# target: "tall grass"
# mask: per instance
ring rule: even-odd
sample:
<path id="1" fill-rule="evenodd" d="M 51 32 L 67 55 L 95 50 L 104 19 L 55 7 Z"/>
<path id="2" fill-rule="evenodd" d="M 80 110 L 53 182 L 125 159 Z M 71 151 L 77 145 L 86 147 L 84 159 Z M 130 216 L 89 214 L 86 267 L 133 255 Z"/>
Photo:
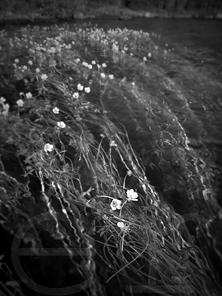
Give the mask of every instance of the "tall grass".
<path id="1" fill-rule="evenodd" d="M 188 148 L 184 131 L 181 126 L 175 124 L 175 119 L 158 95 L 154 101 L 152 94 L 152 87 L 146 79 L 157 74 L 149 64 L 154 56 L 161 60 L 167 59 L 148 33 L 120 29 L 105 31 L 96 27 L 76 27 L 71 30 L 67 27 L 54 26 L 50 28 L 27 27 L 8 37 L 7 32 L 1 31 L 2 75 L 2 88 L 12 90 L 1 97 L 0 133 L 1 145 L 1 186 L 3 194 L 0 200 L 2 225 L 20 239 L 31 241 L 31 249 L 37 256 L 44 247 L 44 239 L 40 238 L 43 230 L 55 241 L 59 241 L 70 259 L 71 264 L 77 268 L 78 273 L 90 283 L 88 291 L 89 295 L 109 295 L 104 286 L 117 281 L 119 290 L 130 293 L 176 295 L 219 295 L 216 280 L 210 275 L 211 269 L 203 253 L 195 245 L 194 240 L 187 229 L 184 218 L 163 201 L 156 189 L 150 183 L 146 168 L 148 164 L 158 167 L 165 173 L 171 174 L 174 170 L 169 165 L 168 156 L 179 166 L 178 161 L 182 162 L 181 166 L 186 165 L 193 152 Z M 180 180 L 187 177 L 185 172 L 192 172 L 193 177 L 186 180 L 187 198 L 192 199 L 198 186 L 198 196 L 205 186 L 199 182 L 194 168 L 189 164 L 186 171 L 178 171 L 175 180 L 182 187 Z M 199 209 L 212 203 L 212 212 L 218 210 L 212 200 L 207 202 L 200 198 Z M 150 139 L 145 146 L 137 141 L 136 134 Z M 31 220 L 32 232 L 29 236 L 23 224 Z M 204 217 L 197 217 L 196 223 L 204 223 Z M 167 184 L 168 180 L 165 176 L 163 181 Z M 33 221 L 40 222 L 35 226 Z M 77 261 L 76 256 L 82 259 Z"/>

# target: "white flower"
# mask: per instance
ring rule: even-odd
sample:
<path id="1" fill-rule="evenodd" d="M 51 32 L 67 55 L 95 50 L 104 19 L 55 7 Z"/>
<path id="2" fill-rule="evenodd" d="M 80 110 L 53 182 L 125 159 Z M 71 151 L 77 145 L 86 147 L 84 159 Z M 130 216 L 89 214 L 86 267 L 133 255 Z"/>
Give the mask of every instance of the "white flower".
<path id="1" fill-rule="evenodd" d="M 147 61 L 147 58 L 145 57 L 143 57 L 143 61 Z"/>
<path id="2" fill-rule="evenodd" d="M 110 143 L 110 146 L 113 147 L 117 147 L 117 143 L 116 145 L 115 141 L 112 140 Z"/>
<path id="3" fill-rule="evenodd" d="M 39 73 L 40 71 L 40 69 L 38 68 L 36 68 L 36 73 Z"/>
<path id="4" fill-rule="evenodd" d="M 88 68 L 91 69 L 94 67 L 90 64 L 88 64 Z"/>
<path id="5" fill-rule="evenodd" d="M 104 78 L 107 76 L 103 73 L 101 73 L 101 77 Z"/>
<path id="6" fill-rule="evenodd" d="M 121 209 L 121 205 L 122 201 L 117 199 L 113 199 L 110 205 L 113 212 L 114 211 L 117 209 L 120 210 Z"/>
<path id="7" fill-rule="evenodd" d="M 59 114 L 59 110 L 60 112 L 59 108 L 55 107 L 53 109 L 53 113 L 58 114 Z"/>
<path id="8" fill-rule="evenodd" d="M 130 170 L 128 170 L 127 173 L 128 176 L 131 176 L 132 175 L 132 171 Z"/>
<path id="9" fill-rule="evenodd" d="M 57 122 L 57 126 L 60 128 L 65 128 L 66 126 L 66 125 L 62 120 L 61 122 Z"/>
<path id="10" fill-rule="evenodd" d="M 6 102 L 6 99 L 4 97 L 0 97 L 0 103 L 2 103 Z"/>
<path id="11" fill-rule="evenodd" d="M 84 65 L 82 66 L 88 67 L 88 63 L 86 62 L 81 63 Z"/>
<path id="12" fill-rule="evenodd" d="M 109 76 L 110 79 L 113 79 L 114 77 L 113 73 L 112 75 L 111 73 Z"/>
<path id="13" fill-rule="evenodd" d="M 79 93 L 78 92 L 74 92 L 73 97 L 73 98 L 78 99 L 79 97 Z"/>
<path id="14" fill-rule="evenodd" d="M 16 101 L 17 105 L 20 107 L 22 107 L 24 105 L 24 101 L 21 99 L 20 99 Z"/>
<path id="15" fill-rule="evenodd" d="M 19 63 L 19 59 L 15 59 L 15 61 L 14 59 L 15 63 Z"/>
<path id="16" fill-rule="evenodd" d="M 93 60 L 91 63 L 94 65 L 96 64 L 96 61 Z"/>
<path id="17" fill-rule="evenodd" d="M 43 81 L 47 79 L 49 77 L 45 74 L 43 74 L 42 73 L 41 78 Z"/>
<path id="18" fill-rule="evenodd" d="M 47 153 L 53 151 L 54 147 L 54 146 L 48 143 L 44 145 L 44 151 Z"/>
<path id="19" fill-rule="evenodd" d="M 88 93 L 90 92 L 90 87 L 85 87 L 85 92 Z"/>
<path id="20" fill-rule="evenodd" d="M 125 224 L 122 222 L 118 222 L 117 225 L 121 230 L 125 230 L 127 228 Z"/>
<path id="21" fill-rule="evenodd" d="M 136 192 L 132 189 L 128 190 L 127 191 L 127 195 L 128 201 L 138 201 L 138 196 L 137 192 Z"/>
<path id="22" fill-rule="evenodd" d="M 51 47 L 50 49 L 51 53 L 55 53 L 56 51 L 55 47 Z"/>
<path id="23" fill-rule="evenodd" d="M 112 45 L 112 49 L 114 52 L 118 52 L 119 48 L 119 46 L 115 44 Z M 118 43 L 117 42 L 117 44 L 118 44 Z"/>
<path id="24" fill-rule="evenodd" d="M 98 69 L 101 67 L 98 63 L 97 65 Z"/>
<path id="25" fill-rule="evenodd" d="M 152 55 L 149 51 L 148 56 L 150 59 L 152 56 Z"/>
<path id="26" fill-rule="evenodd" d="M 27 70 L 27 66 L 25 64 L 23 67 L 24 70 Z"/>
<path id="27" fill-rule="evenodd" d="M 28 63 L 30 66 L 34 64 L 33 63 L 30 59 L 28 62 Z"/>
<path id="28" fill-rule="evenodd" d="M 78 57 L 75 61 L 77 62 L 75 63 L 79 63 L 80 61 L 80 59 Z"/>
<path id="29" fill-rule="evenodd" d="M 83 91 L 83 86 L 80 84 L 78 84 L 77 87 L 77 89 L 81 91 L 82 89 Z"/>
<path id="30" fill-rule="evenodd" d="M 26 92 L 26 97 L 27 99 L 31 99 L 32 97 L 32 95 L 29 91 L 27 94 Z"/>
<path id="31" fill-rule="evenodd" d="M 104 68 L 108 66 L 104 63 L 102 63 L 102 67 L 104 67 Z"/>

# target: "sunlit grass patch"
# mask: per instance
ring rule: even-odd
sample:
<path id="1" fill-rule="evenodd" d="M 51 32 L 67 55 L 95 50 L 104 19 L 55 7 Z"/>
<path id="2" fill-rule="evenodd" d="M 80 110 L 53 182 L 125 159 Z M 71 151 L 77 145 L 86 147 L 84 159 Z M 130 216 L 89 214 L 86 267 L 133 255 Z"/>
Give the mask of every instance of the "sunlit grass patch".
<path id="1" fill-rule="evenodd" d="M 86 27 L 69 30 L 67 26 L 61 27 L 56 26 L 51 28 L 25 28 L 9 38 L 5 32 L 0 33 L 3 39 L 1 50 L 3 58 L 2 63 L 10 68 L 2 83 L 2 89 L 10 88 L 12 92 L 2 96 L 0 100 L 1 177 L 5 195 L 0 207 L 15 214 L 15 223 L 12 229 L 15 235 L 22 224 L 19 218 L 31 219 L 38 214 L 50 214 L 51 220 L 43 222 L 36 231 L 40 236 L 33 236 L 31 249 L 36 252 L 36 240 L 44 250 L 44 242 L 41 238 L 41 230 L 45 229 L 53 239 L 60 241 L 78 272 L 86 278 L 90 275 L 90 295 L 105 295 L 100 281 L 103 276 L 108 284 L 116 277 L 122 283 L 121 287 L 129 286 L 133 294 L 133 285 L 144 292 L 207 295 L 212 291 L 211 282 L 207 273 L 210 269 L 201 252 L 195 247 L 193 239 L 186 228 L 184 219 L 163 202 L 159 192 L 150 182 L 152 170 L 148 174 L 146 167 L 149 166 L 165 172 L 159 191 L 171 190 L 175 186 L 182 190 L 186 179 L 187 198 L 193 199 L 192 189 L 198 184 L 200 192 L 205 188 L 198 177 L 194 167 L 188 161 L 193 155 L 187 146 L 183 128 L 179 124 L 175 125 L 177 118 L 170 113 L 160 95 L 154 95 L 151 81 L 161 76 L 155 83 L 164 91 L 164 81 L 160 68 L 150 67 L 159 56 L 164 60 L 164 52 L 158 49 L 150 34 L 125 29 L 107 30 Z M 16 161 L 16 172 L 6 163 L 8 150 Z M 2 214 L 4 228 L 8 228 L 12 225 L 6 215 Z M 75 262 L 74 255 L 75 251 L 82 258 L 80 262 Z M 21 238 L 27 236 L 23 229 L 19 234 Z M 145 140 L 139 142 L 139 137 Z M 100 267 L 100 276 L 97 272 Z"/>

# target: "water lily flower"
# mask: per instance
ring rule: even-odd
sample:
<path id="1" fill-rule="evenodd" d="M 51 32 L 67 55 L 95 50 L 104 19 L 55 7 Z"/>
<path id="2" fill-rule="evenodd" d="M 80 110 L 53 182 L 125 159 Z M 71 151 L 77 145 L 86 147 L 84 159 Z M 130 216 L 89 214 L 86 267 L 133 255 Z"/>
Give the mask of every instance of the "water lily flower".
<path id="1" fill-rule="evenodd" d="M 104 68 L 108 66 L 104 63 L 102 63 L 102 67 L 104 67 Z"/>
<path id="2" fill-rule="evenodd" d="M 59 110 L 60 112 L 59 108 L 55 107 L 53 109 L 53 113 L 55 114 L 59 114 Z"/>
<path id="3" fill-rule="evenodd" d="M 17 105 L 20 107 L 22 107 L 24 105 L 24 101 L 21 99 L 20 99 L 16 101 Z"/>
<path id="4" fill-rule="evenodd" d="M 149 51 L 148 56 L 150 59 L 152 56 L 152 55 Z"/>
<path id="5" fill-rule="evenodd" d="M 81 91 L 82 89 L 83 91 L 83 86 L 80 84 L 78 84 L 77 87 L 77 89 Z"/>
<path id="6" fill-rule="evenodd" d="M 96 61 L 93 60 L 91 63 L 94 65 L 96 64 Z"/>
<path id="7" fill-rule="evenodd" d="M 75 99 L 78 99 L 79 97 L 79 93 L 77 92 L 76 91 L 73 95 L 74 100 Z"/>
<path id="8" fill-rule="evenodd" d="M 138 201 L 138 196 L 137 192 L 136 192 L 132 189 L 128 190 L 127 191 L 127 197 L 128 201 Z"/>
<path id="9" fill-rule="evenodd" d="M 31 99 L 32 97 L 32 95 L 29 91 L 27 94 L 26 92 L 26 97 L 27 99 Z"/>
<path id="10" fill-rule="evenodd" d="M 61 122 L 57 122 L 57 126 L 60 128 L 65 128 L 66 126 L 66 125 L 62 120 Z"/>
<path id="11" fill-rule="evenodd" d="M 40 71 L 40 69 L 38 68 L 36 68 L 36 73 L 39 73 Z"/>
<path id="12" fill-rule="evenodd" d="M 85 87 L 85 92 L 88 93 L 90 92 L 90 87 Z"/>
<path id="13" fill-rule="evenodd" d="M 42 73 L 41 78 L 43 81 L 47 79 L 49 77 L 45 74 L 43 74 Z"/>
<path id="14" fill-rule="evenodd" d="M 147 61 L 147 58 L 145 57 L 143 57 L 143 61 Z"/>
<path id="15" fill-rule="evenodd" d="M 44 151 L 47 153 L 53 151 L 54 147 L 54 146 L 48 143 L 44 145 Z"/>
<path id="16" fill-rule="evenodd" d="M 117 199 L 113 199 L 110 205 L 113 212 L 114 211 L 117 209 L 120 210 L 121 208 L 122 201 Z"/>
<path id="17" fill-rule="evenodd" d="M 107 76 L 103 73 L 101 73 L 101 77 L 104 78 Z"/>
<path id="18" fill-rule="evenodd" d="M 14 59 L 15 63 L 19 63 L 19 59 L 15 59 L 15 61 Z"/>
<path id="19" fill-rule="evenodd" d="M 29 59 L 28 63 L 31 67 L 33 64 L 34 63 L 30 60 Z"/>
<path id="20" fill-rule="evenodd" d="M 91 69 L 94 67 L 90 64 L 88 64 L 88 68 Z"/>
<path id="21" fill-rule="evenodd" d="M 109 76 L 110 79 L 113 79 L 114 77 L 113 73 L 112 75 L 111 73 Z"/>

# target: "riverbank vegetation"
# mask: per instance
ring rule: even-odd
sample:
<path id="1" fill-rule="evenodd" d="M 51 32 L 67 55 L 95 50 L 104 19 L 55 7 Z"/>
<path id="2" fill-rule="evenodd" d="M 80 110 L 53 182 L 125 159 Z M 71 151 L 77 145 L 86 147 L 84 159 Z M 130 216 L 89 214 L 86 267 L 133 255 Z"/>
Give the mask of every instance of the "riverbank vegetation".
<path id="1" fill-rule="evenodd" d="M 154 85 L 148 81 L 154 77 L 160 92 L 165 87 L 154 71 L 159 59 L 165 60 L 172 49 L 160 50 L 153 40 L 158 36 L 147 33 L 125 29 L 107 30 L 89 27 L 53 27 L 27 27 L 9 36 L 7 32 L 1 30 L 1 39 L 0 148 L 1 161 L 0 166 L 1 187 L 0 208 L 1 225 L 12 237 L 12 252 L 18 255 L 18 242 L 30 250 L 30 260 L 19 258 L 33 283 L 31 294 L 41 295 L 35 284 L 41 285 L 42 294 L 50 288 L 63 289 L 77 284 L 84 295 L 128 295 L 136 294 L 193 295 L 220 295 L 217 278 L 211 265 L 206 258 L 205 250 L 201 250 L 195 243 L 197 228 L 199 237 L 209 216 L 216 213 L 218 209 L 213 200 L 206 197 L 207 169 L 199 164 L 192 165 L 195 154 L 187 145 L 187 139 L 181 126 L 175 124 L 176 118 L 167 108 L 161 97 L 153 93 Z M 12 263 L 20 280 L 4 284 L 5 295 L 16 295 L 20 283 L 20 294 L 25 295 L 27 281 L 16 263 Z M 180 193 L 185 188 L 179 199 L 183 206 L 179 215 L 172 207 L 162 199 L 161 192 L 169 192 L 176 187 Z M 192 212 L 197 214 L 188 219 L 193 232 L 191 236 L 183 215 Z M 59 258 L 52 258 L 52 252 L 57 256 L 56 249 L 60 250 Z"/>

